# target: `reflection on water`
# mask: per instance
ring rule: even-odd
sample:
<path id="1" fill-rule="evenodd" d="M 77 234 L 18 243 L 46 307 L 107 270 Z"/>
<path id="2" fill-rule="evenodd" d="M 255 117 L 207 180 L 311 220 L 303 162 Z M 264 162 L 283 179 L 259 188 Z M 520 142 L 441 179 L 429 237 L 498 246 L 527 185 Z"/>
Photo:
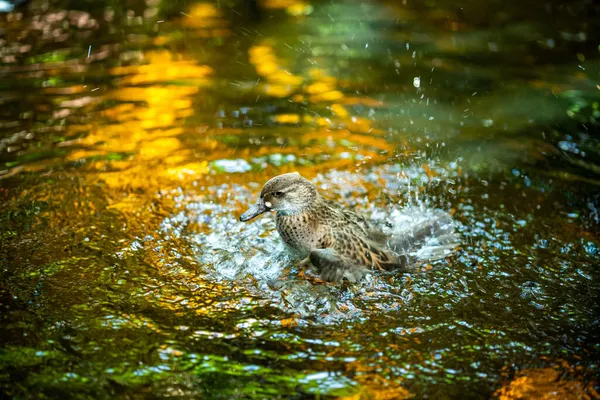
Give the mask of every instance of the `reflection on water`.
<path id="1" fill-rule="evenodd" d="M 0 16 L 0 344 L 0 391 L 10 398 L 48 397 L 320 398 L 598 398 L 598 355 L 599 143 L 598 6 L 588 2 L 489 3 L 483 10 L 479 3 L 368 1 L 136 1 L 121 3 L 34 0 Z M 377 274 L 355 285 L 325 285 L 302 271 L 283 249 L 269 214 L 247 225 L 236 220 L 269 176 L 296 170 L 314 181 L 323 195 L 378 221 L 394 215 L 414 222 L 440 209 L 452 215 L 462 244 L 454 257 L 421 268 L 417 274 Z"/>

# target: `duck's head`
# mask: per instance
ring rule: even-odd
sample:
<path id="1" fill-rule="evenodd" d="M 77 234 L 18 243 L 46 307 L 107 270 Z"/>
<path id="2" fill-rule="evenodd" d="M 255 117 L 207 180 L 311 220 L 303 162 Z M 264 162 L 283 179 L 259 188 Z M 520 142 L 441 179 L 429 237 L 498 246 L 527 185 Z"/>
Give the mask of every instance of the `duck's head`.
<path id="1" fill-rule="evenodd" d="M 287 173 L 275 177 L 266 182 L 262 189 L 260 196 L 256 203 L 240 216 L 240 221 L 245 222 L 267 211 L 276 211 L 290 215 L 300 212 L 309 207 L 317 197 L 317 193 L 315 185 L 297 173 Z"/>

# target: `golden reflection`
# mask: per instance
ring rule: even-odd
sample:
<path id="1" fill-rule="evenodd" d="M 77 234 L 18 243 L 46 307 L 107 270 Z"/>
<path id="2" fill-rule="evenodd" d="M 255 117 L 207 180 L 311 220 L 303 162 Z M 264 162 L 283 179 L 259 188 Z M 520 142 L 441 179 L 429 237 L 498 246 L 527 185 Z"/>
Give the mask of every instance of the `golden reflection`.
<path id="1" fill-rule="evenodd" d="M 495 395 L 501 400 L 533 399 L 548 400 L 583 400 L 600 399 L 600 395 L 593 388 L 594 383 L 590 382 L 586 383 L 581 381 L 573 380 L 567 380 L 559 370 L 555 368 L 544 368 L 542 369 L 531 369 L 522 371 L 510 382 L 495 392 Z"/>
<path id="2" fill-rule="evenodd" d="M 67 87 L 45 87 L 41 89 L 45 94 L 52 95 L 62 95 L 77 94 L 87 92 L 86 86 L 82 85 L 75 85 Z"/>
<path id="3" fill-rule="evenodd" d="M 265 130 L 257 125 L 251 129 L 202 127 L 201 131 L 184 124 L 185 120 L 194 115 L 195 102 L 203 88 L 213 84 L 213 69 L 175 52 L 152 50 L 141 55 L 142 65 L 129 65 L 114 67 L 109 70 L 119 87 L 81 105 L 82 110 L 103 107 L 98 113 L 96 121 L 85 124 L 67 124 L 65 136 L 75 139 L 61 143 L 59 147 L 71 149 L 66 156 L 69 161 L 80 163 L 86 161 L 84 168 L 98 173 L 97 177 L 113 188 L 139 188 L 162 187 L 176 182 L 181 185 L 210 175 L 212 181 L 219 180 L 214 164 L 218 160 L 244 160 L 251 169 L 273 156 L 293 155 L 295 160 L 286 165 L 278 164 L 281 172 L 296 170 L 312 175 L 323 169 L 340 168 L 344 169 L 385 160 L 395 149 L 384 138 L 385 132 L 373 126 L 372 120 L 352 114 L 355 106 L 378 107 L 382 105 L 380 101 L 355 95 L 347 96 L 344 90 L 348 83 L 329 75 L 323 68 L 311 68 L 297 75 L 277 55 L 272 40 L 262 40 L 248 50 L 249 60 L 261 78 L 254 90 L 271 98 L 287 98 L 303 109 L 308 103 L 310 112 L 300 113 L 293 108 L 269 117 L 275 124 L 289 125 L 285 131 L 277 130 L 278 140 L 251 142 L 266 132 L 271 136 L 271 128 Z M 185 25 L 201 28 L 223 27 L 221 11 L 211 4 L 199 3 L 185 14 Z M 68 95 L 88 90 L 80 85 L 60 90 Z M 32 169 L 40 166 L 32 163 L 27 167 Z M 296 129 L 293 135 L 289 129 Z"/>
<path id="4" fill-rule="evenodd" d="M 302 77 L 294 75 L 283 67 L 281 61 L 276 56 L 272 47 L 266 42 L 262 44 L 254 46 L 249 49 L 249 60 L 254 66 L 258 74 L 266 80 L 266 83 L 262 85 L 264 93 L 270 96 L 281 98 L 291 95 L 301 85 L 303 81 Z"/>
<path id="5" fill-rule="evenodd" d="M 330 107 L 331 111 L 337 116 L 342 119 L 346 119 L 349 115 L 348 111 L 340 104 L 332 104 Z"/>
<path id="6" fill-rule="evenodd" d="M 208 179 L 212 182 L 238 179 L 232 175 L 222 178 L 215 167 L 216 160 L 244 160 L 250 168 L 260 169 L 271 156 L 293 156 L 293 162 L 277 164 L 280 172 L 297 170 L 308 176 L 314 176 L 318 171 L 335 168 L 345 169 L 386 160 L 396 148 L 385 140 L 385 132 L 373 126 L 373 121 L 354 114 L 355 106 L 375 108 L 382 106 L 382 102 L 366 97 L 345 94 L 349 83 L 330 75 L 324 68 L 311 68 L 295 74 L 287 59 L 277 57 L 274 40 L 264 39 L 248 49 L 249 61 L 261 78 L 254 90 L 267 97 L 289 99 L 294 107 L 267 117 L 277 124 L 288 125 L 285 129 L 261 128 L 257 124 L 249 129 L 194 127 L 185 124 L 186 119 L 194 115 L 194 109 L 204 87 L 213 85 L 213 69 L 177 52 L 162 50 L 151 50 L 139 55 L 142 65 L 124 65 L 111 68 L 109 72 L 119 87 L 81 104 L 80 110 L 100 108 L 93 121 L 85 124 L 66 124 L 65 137 L 76 139 L 63 142 L 58 146 L 71 149 L 65 157 L 71 162 L 82 163 L 84 170 L 94 172 L 94 177 L 104 181 L 110 188 L 158 188 L 175 184 L 184 186 L 200 179 Z M 227 26 L 220 9 L 209 3 L 196 3 L 185 13 L 182 22 L 185 26 L 214 33 Z M 62 94 L 89 93 L 89 88 L 77 85 L 67 88 L 45 88 L 50 94 L 58 91 Z M 306 3 L 292 1 L 286 2 L 268 1 L 267 8 L 286 8 Z M 112 205 L 126 209 L 134 204 L 128 199 L 122 206 Z M 42 162 L 28 164 L 29 170 L 40 166 Z M 263 171 L 258 182 L 273 171 Z M 247 184 L 249 171 L 239 183 Z M 263 140 L 263 135 L 276 138 Z M 311 111 L 298 112 L 299 108 Z"/>
<path id="7" fill-rule="evenodd" d="M 400 386 L 395 386 L 389 387 L 384 383 L 377 379 L 371 382 L 364 382 L 360 379 L 356 380 L 362 385 L 363 385 L 358 393 L 354 396 L 340 397 L 339 400 L 357 400 L 361 399 L 378 400 L 402 400 L 414 398 L 414 394 L 405 389 Z"/>
<path id="8" fill-rule="evenodd" d="M 194 98 L 204 86 L 210 85 L 211 68 L 167 51 L 150 51 L 143 56 L 146 64 L 111 68 L 109 72 L 119 78 L 120 87 L 102 96 L 99 102 L 112 105 L 100 112 L 100 122 L 83 125 L 69 125 L 69 136 L 84 136 L 65 145 L 77 147 L 67 156 L 70 161 L 89 160 L 88 167 L 99 172 L 98 177 L 111 187 L 118 188 L 127 187 L 131 188 L 157 186 L 163 179 L 176 180 L 192 174 L 204 174 L 208 172 L 207 162 L 193 162 L 192 149 L 182 144 L 181 137 L 185 132 L 184 121 L 193 114 Z M 215 148 L 215 142 L 208 140 L 198 147 Z M 126 198 L 123 205 L 112 207 L 124 208 L 135 205 Z"/>
<path id="9" fill-rule="evenodd" d="M 260 3 L 263 8 L 274 9 L 285 9 L 288 14 L 295 16 L 304 16 L 313 12 L 313 8 L 308 2 L 295 0 L 264 0 Z"/>
<path id="10" fill-rule="evenodd" d="M 204 277 L 191 270 L 179 268 L 175 268 L 167 261 L 172 259 L 168 249 L 148 253 L 145 262 L 156 267 L 159 271 L 160 281 L 156 286 L 143 287 L 144 296 L 147 302 L 180 316 L 194 315 L 211 317 L 218 314 L 222 315 L 230 311 L 236 312 L 235 300 L 225 301 L 219 294 L 228 289 L 218 283 L 208 283 Z"/>
<path id="11" fill-rule="evenodd" d="M 208 161 L 202 161 L 204 162 L 191 163 L 187 163 L 169 168 L 164 172 L 168 176 L 172 176 L 176 177 L 180 180 L 187 178 L 194 178 L 200 175 L 207 174 L 209 171 Z"/>
<path id="12" fill-rule="evenodd" d="M 112 68 L 109 72 L 111 75 L 124 76 L 121 80 L 121 85 L 136 85 L 168 81 L 174 81 L 182 79 L 191 80 L 200 85 L 209 83 L 206 77 L 214 72 L 211 67 L 203 65 L 198 65 L 194 60 L 186 60 L 167 51 L 154 51 L 146 53 L 144 58 L 149 63 L 145 65 L 140 65 L 124 66 Z"/>
<path id="13" fill-rule="evenodd" d="M 249 58 L 256 71 L 263 79 L 257 87 L 261 93 L 272 97 L 287 98 L 296 103 L 310 103 L 317 109 L 327 110 L 320 115 L 316 113 L 305 114 L 289 113 L 278 114 L 271 117 L 272 122 L 287 125 L 306 125 L 316 127 L 315 131 L 303 132 L 301 140 L 305 142 L 313 140 L 320 142 L 327 142 L 332 154 L 356 153 L 356 146 L 360 151 L 360 156 L 375 162 L 393 151 L 393 147 L 383 138 L 384 132 L 374 127 L 371 120 L 352 115 L 351 107 L 355 105 L 378 107 L 383 104 L 375 99 L 356 97 L 347 97 L 340 88 L 348 84 L 341 82 L 335 77 L 328 75 L 325 70 L 318 68 L 309 69 L 304 77 L 295 75 L 283 66 L 283 62 L 275 55 L 275 51 L 270 41 L 266 40 L 249 49 Z M 347 165 L 354 161 L 348 160 L 327 160 L 329 167 Z M 259 151 L 278 151 L 263 147 Z M 316 147 L 319 153 L 329 151 Z M 302 148 L 311 148 L 310 143 L 306 143 Z M 335 129 L 335 135 L 326 129 Z M 343 142 L 347 142 L 345 146 L 341 146 Z"/>
<path id="14" fill-rule="evenodd" d="M 401 386 L 401 378 L 390 379 L 377 370 L 381 368 L 364 364 L 359 361 L 353 361 L 347 366 L 347 370 L 351 371 L 354 376 L 354 380 L 360 384 L 360 390 L 356 395 L 344 397 L 339 398 L 345 400 L 356 399 L 393 400 L 401 400 L 414 398 L 414 394 Z"/>
<path id="15" fill-rule="evenodd" d="M 223 18 L 221 10 L 211 3 L 197 3 L 192 5 L 188 12 L 184 13 L 183 25 L 186 27 L 191 28 L 195 30 L 195 35 L 199 37 L 223 37 L 231 35 L 230 29 L 228 28 L 229 22 Z"/>

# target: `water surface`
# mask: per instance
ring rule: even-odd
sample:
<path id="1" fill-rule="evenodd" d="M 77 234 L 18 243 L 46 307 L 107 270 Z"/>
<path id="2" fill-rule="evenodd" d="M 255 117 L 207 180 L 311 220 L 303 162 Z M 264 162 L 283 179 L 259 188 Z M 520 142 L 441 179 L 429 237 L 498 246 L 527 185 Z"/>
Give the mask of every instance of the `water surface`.
<path id="1" fill-rule="evenodd" d="M 35 0 L 0 16 L 0 388 L 6 398 L 366 398 L 598 398 L 599 318 L 600 93 L 599 8 L 594 2 L 501 2 L 401 1 L 106 1 Z M 326 285 L 301 272 L 280 245 L 271 214 L 244 225 L 237 219 L 269 177 L 294 170 L 314 181 L 323 195 L 376 220 L 395 215 L 418 220 L 438 209 L 453 215 L 461 246 L 454 256 L 411 274 L 376 275 L 356 285 Z"/>

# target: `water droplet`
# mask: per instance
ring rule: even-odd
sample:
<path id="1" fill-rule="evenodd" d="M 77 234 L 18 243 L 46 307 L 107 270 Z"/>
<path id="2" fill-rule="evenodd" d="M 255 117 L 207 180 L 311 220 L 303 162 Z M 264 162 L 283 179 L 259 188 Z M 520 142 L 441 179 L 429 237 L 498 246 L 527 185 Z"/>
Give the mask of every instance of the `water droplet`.
<path id="1" fill-rule="evenodd" d="M 416 88 L 420 88 L 420 86 L 421 82 L 420 77 L 414 77 L 413 82 L 414 87 Z"/>

